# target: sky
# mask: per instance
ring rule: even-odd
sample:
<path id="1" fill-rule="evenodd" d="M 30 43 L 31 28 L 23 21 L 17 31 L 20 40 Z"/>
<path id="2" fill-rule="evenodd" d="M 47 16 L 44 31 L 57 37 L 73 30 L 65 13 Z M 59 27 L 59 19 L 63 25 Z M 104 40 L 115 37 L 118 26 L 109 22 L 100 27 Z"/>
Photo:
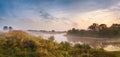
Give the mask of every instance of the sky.
<path id="1" fill-rule="evenodd" d="M 67 30 L 73 28 L 83 29 L 87 29 L 92 23 L 96 23 L 101 24 L 103 23 L 108 25 L 109 26 L 113 24 L 113 23 L 117 23 L 120 24 L 120 0 L 0 0 L 0 28 L 1 30 L 3 26 L 11 26 L 15 29 L 22 29 L 26 30 L 30 29 L 39 30 Z"/>

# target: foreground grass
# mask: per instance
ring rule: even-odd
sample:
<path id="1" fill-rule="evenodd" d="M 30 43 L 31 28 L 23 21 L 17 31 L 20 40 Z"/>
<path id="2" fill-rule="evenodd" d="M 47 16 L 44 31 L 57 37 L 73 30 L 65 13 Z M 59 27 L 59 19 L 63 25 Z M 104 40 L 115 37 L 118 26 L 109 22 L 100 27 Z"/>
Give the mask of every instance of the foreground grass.
<path id="1" fill-rule="evenodd" d="M 119 57 L 120 53 L 120 52 L 109 52 L 105 51 L 102 49 L 94 49 L 85 44 L 83 45 L 75 44 L 77 45 L 73 46 L 69 43 L 65 42 L 58 43 L 54 42 L 55 41 L 51 38 L 47 40 L 43 39 L 40 37 L 38 37 L 32 36 L 25 32 L 21 31 L 11 31 L 7 33 L 4 33 L 0 34 L 0 57 Z"/>

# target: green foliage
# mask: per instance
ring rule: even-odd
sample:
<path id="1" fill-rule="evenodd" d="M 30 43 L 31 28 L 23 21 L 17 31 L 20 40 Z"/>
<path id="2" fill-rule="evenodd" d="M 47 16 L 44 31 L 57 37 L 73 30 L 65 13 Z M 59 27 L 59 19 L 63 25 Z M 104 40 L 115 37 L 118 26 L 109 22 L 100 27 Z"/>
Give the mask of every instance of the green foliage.
<path id="1" fill-rule="evenodd" d="M 119 55 L 113 52 L 107 52 L 103 50 L 99 49 L 94 49 L 89 46 L 90 45 L 84 44 L 82 45 L 78 44 L 74 45 L 74 46 L 67 42 L 63 42 L 59 43 L 54 42 L 53 39 L 49 39 L 47 40 L 37 37 L 32 36 L 26 33 L 27 32 L 19 31 L 11 31 L 8 33 L 4 34 L 1 36 L 0 37 L 0 57 L 116 57 L 116 55 L 119 56 Z"/>
<path id="2" fill-rule="evenodd" d="M 48 39 L 51 41 L 54 41 L 54 36 L 50 36 Z"/>

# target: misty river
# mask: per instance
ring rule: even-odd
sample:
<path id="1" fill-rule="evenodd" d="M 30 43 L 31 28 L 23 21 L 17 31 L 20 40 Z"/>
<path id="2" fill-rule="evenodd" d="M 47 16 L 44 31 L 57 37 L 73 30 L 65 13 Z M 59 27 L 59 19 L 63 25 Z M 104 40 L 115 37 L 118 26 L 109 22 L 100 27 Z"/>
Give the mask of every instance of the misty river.
<path id="1" fill-rule="evenodd" d="M 83 37 L 70 36 L 66 36 L 65 37 L 66 33 L 49 33 L 37 32 L 33 32 L 29 31 L 30 34 L 36 36 L 40 36 L 44 38 L 44 39 L 48 39 L 50 36 L 54 36 L 54 41 L 60 43 L 60 42 L 64 42 L 65 41 L 70 43 L 74 45 L 75 44 L 77 43 L 82 44 L 88 44 L 92 47 L 97 48 L 103 48 L 104 50 L 111 51 L 120 51 L 120 38 L 118 39 L 119 38 L 114 39 L 104 38 L 97 38 Z"/>

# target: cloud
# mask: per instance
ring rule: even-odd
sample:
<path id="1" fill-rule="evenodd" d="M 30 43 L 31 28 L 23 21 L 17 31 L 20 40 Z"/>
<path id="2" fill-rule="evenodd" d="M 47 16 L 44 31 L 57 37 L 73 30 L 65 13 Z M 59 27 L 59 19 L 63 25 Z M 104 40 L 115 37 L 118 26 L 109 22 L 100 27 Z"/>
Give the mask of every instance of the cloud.
<path id="1" fill-rule="evenodd" d="M 23 29 L 44 29 L 48 30 L 49 29 L 62 30 L 66 30 L 74 27 L 77 28 L 82 29 L 86 28 L 90 25 L 95 22 L 101 24 L 99 23 L 104 23 L 110 25 L 113 23 L 120 23 L 119 19 L 118 21 L 120 14 L 118 13 L 120 13 L 119 9 L 120 5 L 118 0 L 12 0 L 14 1 L 10 1 L 9 3 L 4 1 L 0 1 L 0 4 L 4 5 L 2 9 L 4 9 L 4 11 L 0 11 L 5 17 L 5 20 L 7 21 L 1 21 L 2 23 L 0 25 L 8 25 L 6 24 L 13 25 L 19 27 Z"/>
<path id="2" fill-rule="evenodd" d="M 75 17 L 74 15 L 74 20 L 72 21 L 74 21 L 78 24 L 78 28 L 84 28 L 82 29 L 86 28 L 87 30 L 87 27 L 93 23 L 104 24 L 108 24 L 106 25 L 110 26 L 114 23 L 120 23 L 119 17 L 118 16 L 120 15 L 115 15 L 117 14 L 113 11 L 108 10 L 110 9 L 104 9 L 102 10 L 97 10 L 84 13 L 76 15 Z"/>
<path id="3" fill-rule="evenodd" d="M 45 12 L 47 11 L 42 10 L 39 12 L 40 18 L 45 19 L 52 19 L 50 20 L 54 19 L 58 19 L 57 18 L 53 16 L 49 13 Z"/>
<path id="4" fill-rule="evenodd" d="M 2 17 L 0 17 L 0 20 L 4 20 L 4 18 Z"/>
<path id="5" fill-rule="evenodd" d="M 108 8 L 117 3 L 120 2 L 119 0 L 57 0 L 56 4 L 57 3 L 58 10 L 59 9 L 68 13 L 76 13 L 83 12 L 87 12 L 100 9 L 104 9 Z"/>

